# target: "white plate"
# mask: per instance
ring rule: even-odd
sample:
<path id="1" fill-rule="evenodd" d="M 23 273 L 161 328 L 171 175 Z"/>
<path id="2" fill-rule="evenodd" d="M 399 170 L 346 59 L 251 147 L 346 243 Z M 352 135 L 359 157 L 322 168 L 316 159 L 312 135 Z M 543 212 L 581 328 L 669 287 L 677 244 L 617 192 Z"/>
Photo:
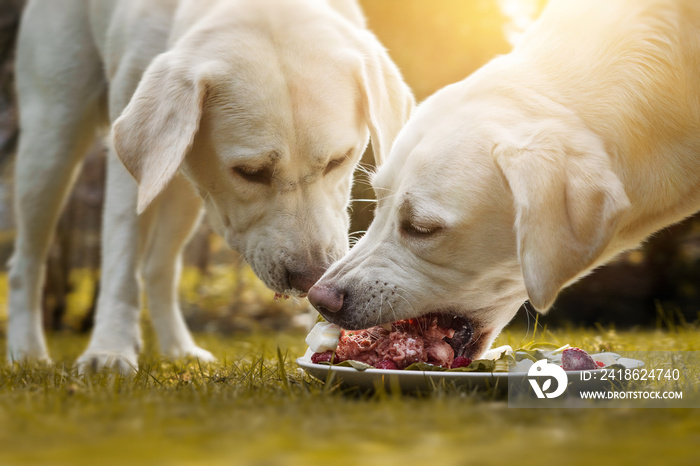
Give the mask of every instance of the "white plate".
<path id="1" fill-rule="evenodd" d="M 339 383 L 344 386 L 368 389 L 377 388 L 383 384 L 388 390 L 397 387 L 405 391 L 425 390 L 444 385 L 476 389 L 486 389 L 507 392 L 509 380 L 523 380 L 528 374 L 524 372 L 453 372 L 368 369 L 364 371 L 359 371 L 351 367 L 341 367 L 312 363 L 308 357 L 299 357 L 296 362 L 299 366 L 310 375 L 324 382 Z M 569 383 L 578 386 L 585 385 L 589 387 L 600 384 L 599 377 L 593 377 L 588 381 L 581 380 L 580 375 L 582 371 L 568 371 Z M 620 358 L 617 362 L 629 369 L 645 366 L 643 361 L 626 358 Z M 606 369 L 599 369 L 594 371 L 585 371 L 595 375 L 602 374 Z"/>

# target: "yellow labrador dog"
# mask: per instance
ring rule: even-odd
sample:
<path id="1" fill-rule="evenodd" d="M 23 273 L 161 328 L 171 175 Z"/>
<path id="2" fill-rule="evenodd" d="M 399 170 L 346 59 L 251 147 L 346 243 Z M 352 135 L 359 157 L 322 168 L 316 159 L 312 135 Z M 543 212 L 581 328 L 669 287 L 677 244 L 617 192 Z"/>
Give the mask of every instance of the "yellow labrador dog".
<path id="1" fill-rule="evenodd" d="M 471 328 L 462 353 L 472 358 L 479 357 L 527 299 L 542 313 L 551 306 L 559 291 L 626 249 L 631 248 L 663 226 L 676 222 L 700 209 L 700 2 L 693 0 L 553 0 L 512 53 L 496 58 L 465 80 L 442 89 L 420 105 L 395 142 L 388 160 L 373 180 L 378 200 L 376 218 L 364 238 L 310 290 L 309 299 L 328 320 L 351 330 L 434 312 L 455 315 Z"/>
<path id="2" fill-rule="evenodd" d="M 102 287 L 91 342 L 78 362 L 81 368 L 111 366 L 126 372 L 136 367 L 141 340 L 139 328 L 139 277 L 142 281 L 163 354 L 173 357 L 191 356 L 210 361 L 211 354 L 195 345 L 176 303 L 180 253 L 204 206 L 217 231 L 248 260 L 259 277 L 276 293 L 304 294 L 330 264 L 347 252 L 348 206 L 352 173 L 371 135 L 377 161 L 381 161 L 414 105 L 412 95 L 381 45 L 366 28 L 358 4 L 349 0 L 35 0 L 29 2 L 21 24 L 16 67 L 21 123 L 21 137 L 16 171 L 18 234 L 10 275 L 9 360 L 49 359 L 41 327 L 40 300 L 45 257 L 61 207 L 82 158 L 98 130 L 112 127 L 103 233 Z"/>

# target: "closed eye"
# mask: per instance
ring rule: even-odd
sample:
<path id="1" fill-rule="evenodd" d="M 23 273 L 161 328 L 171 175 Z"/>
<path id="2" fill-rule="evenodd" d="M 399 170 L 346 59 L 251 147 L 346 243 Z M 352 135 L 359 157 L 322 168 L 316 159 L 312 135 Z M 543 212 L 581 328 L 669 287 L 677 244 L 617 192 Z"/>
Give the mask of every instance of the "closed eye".
<path id="1" fill-rule="evenodd" d="M 415 238 L 426 238 L 431 236 L 443 230 L 443 227 L 438 225 L 421 225 L 414 223 L 409 220 L 405 220 L 400 225 L 400 231 L 403 235 Z"/>
<path id="2" fill-rule="evenodd" d="M 273 172 L 269 167 L 257 168 L 242 166 L 237 166 L 232 169 L 234 173 L 248 182 L 267 185 L 271 185 Z"/>
<path id="3" fill-rule="evenodd" d="M 330 161 L 324 170 L 324 175 L 325 175 L 337 168 L 343 164 L 347 158 L 348 157 L 344 156 Z"/>

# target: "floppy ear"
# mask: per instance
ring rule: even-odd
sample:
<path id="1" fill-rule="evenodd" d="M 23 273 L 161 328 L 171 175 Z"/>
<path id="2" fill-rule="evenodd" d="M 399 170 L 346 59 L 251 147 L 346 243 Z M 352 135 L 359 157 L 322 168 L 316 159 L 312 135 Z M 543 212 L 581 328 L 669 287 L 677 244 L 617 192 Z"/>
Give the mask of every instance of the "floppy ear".
<path id="1" fill-rule="evenodd" d="M 398 69 L 381 46 L 377 45 L 380 51 L 364 59 L 361 84 L 364 111 L 369 128 L 376 166 L 381 165 L 386 159 L 396 137 L 409 118 L 415 104 L 415 100 L 409 88 L 404 81 Z"/>
<path id="2" fill-rule="evenodd" d="M 207 90 L 205 79 L 171 51 L 157 56 L 146 70 L 131 100 L 113 126 L 113 144 L 117 154 L 127 169 L 138 183 L 138 214 L 142 213 L 163 190 L 174 176 L 190 149 L 199 126 L 204 100 Z"/>
<path id="3" fill-rule="evenodd" d="M 537 310 L 545 313 L 553 303 L 560 289 L 584 272 L 597 260 L 615 233 L 619 220 L 630 204 L 621 181 L 611 169 L 609 157 L 596 136 L 586 137 L 576 148 L 555 144 L 547 144 L 521 149 L 499 144 L 494 150 L 496 162 L 502 171 L 513 194 L 516 213 L 515 225 L 520 263 L 530 301 Z"/>

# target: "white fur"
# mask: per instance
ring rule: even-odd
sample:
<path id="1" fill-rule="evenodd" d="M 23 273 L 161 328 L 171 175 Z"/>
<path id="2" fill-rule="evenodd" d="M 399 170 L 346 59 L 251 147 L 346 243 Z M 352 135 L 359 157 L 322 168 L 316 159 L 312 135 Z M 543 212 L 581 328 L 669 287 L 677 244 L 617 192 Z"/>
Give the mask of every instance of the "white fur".
<path id="1" fill-rule="evenodd" d="M 323 308 L 323 289 L 344 295 L 341 311 L 323 313 L 333 322 L 353 329 L 434 312 L 450 312 L 468 317 L 477 332 L 470 354 L 478 358 L 527 299 L 542 313 L 551 306 L 559 291 L 626 249 L 634 247 L 659 228 L 682 219 L 700 209 L 700 3 L 691 0 L 553 0 L 513 52 L 495 59 L 464 81 L 446 87 L 422 103 L 398 137 L 386 164 L 379 171 L 373 183 L 379 200 L 376 218 L 365 237 L 340 261 L 330 268 L 309 294 L 311 301 Z"/>
<path id="2" fill-rule="evenodd" d="M 8 350 L 9 360 L 49 359 L 41 327 L 40 300 L 46 254 L 60 209 L 84 154 L 97 130 L 112 127 L 103 233 L 102 279 L 95 326 L 89 346 L 78 362 L 81 368 L 111 366 L 127 372 L 136 367 L 141 341 L 139 322 L 141 280 L 163 353 L 171 357 L 193 356 L 208 361 L 213 355 L 195 345 L 178 307 L 177 291 L 182 247 L 199 220 L 202 201 L 215 227 L 231 247 L 241 252 L 268 286 L 278 292 L 297 293 L 320 276 L 324 268 L 347 251 L 348 206 L 352 172 L 371 135 L 375 142 L 375 158 L 381 161 L 410 112 L 414 101 L 400 74 L 374 36 L 365 27 L 359 6 L 352 0 L 33 0 L 27 4 L 18 41 L 17 78 L 22 131 L 16 171 L 18 234 L 10 275 L 10 312 Z M 255 171 L 264 168 L 263 177 L 255 178 Z"/>

